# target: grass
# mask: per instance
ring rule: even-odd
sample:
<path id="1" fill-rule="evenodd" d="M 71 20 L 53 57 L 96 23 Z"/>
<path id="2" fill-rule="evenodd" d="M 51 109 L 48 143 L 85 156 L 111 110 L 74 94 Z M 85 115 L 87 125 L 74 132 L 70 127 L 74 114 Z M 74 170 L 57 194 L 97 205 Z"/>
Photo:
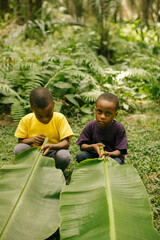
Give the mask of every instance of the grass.
<path id="1" fill-rule="evenodd" d="M 124 125 L 127 132 L 128 144 L 128 153 L 126 157 L 126 162 L 133 165 L 142 179 L 150 198 L 151 206 L 153 214 L 153 222 L 156 229 L 160 232 L 160 208 L 159 187 L 160 177 L 159 179 L 160 147 L 160 112 L 155 112 L 154 108 L 154 112 L 150 111 L 146 113 L 131 114 L 124 116 L 120 115 L 117 120 L 121 122 Z M 13 153 L 13 149 L 17 142 L 17 139 L 13 136 L 16 128 L 15 124 L 11 124 L 7 126 L 0 126 L 0 145 L 1 149 L 0 154 L 0 166 L 11 163 L 14 157 Z M 75 144 L 81 131 L 87 122 L 93 119 L 93 116 L 77 117 L 74 119 L 68 118 L 68 119 L 75 134 L 75 137 L 71 141 L 70 151 L 71 151 L 72 158 L 71 162 L 69 166 L 66 170 L 66 174 L 69 180 L 73 170 L 77 164 L 75 161 L 75 157 L 79 150 L 79 147 Z"/>
<path id="2" fill-rule="evenodd" d="M 4 126 L 0 126 L 0 150 L 0 166 L 12 163 L 12 161 L 14 157 L 13 153 L 13 149 L 17 142 L 17 140 L 14 136 L 14 134 L 16 127 L 15 125 L 11 124 L 12 125 Z"/>
<path id="3" fill-rule="evenodd" d="M 149 197 L 153 214 L 153 223 L 156 229 L 160 232 L 160 200 L 159 191 L 160 175 L 159 177 L 160 169 L 160 123 L 160 112 L 153 112 L 150 110 L 149 112 L 145 113 L 132 114 L 124 116 L 120 114 L 120 116 L 116 119 L 124 125 L 127 132 L 128 146 L 128 153 L 125 160 L 128 164 L 132 164 L 135 168 L 140 176 L 144 184 L 149 195 Z M 71 142 L 71 146 L 70 148 L 72 155 L 72 160 L 70 165 L 67 170 L 69 176 L 74 168 L 77 164 L 75 161 L 75 154 L 79 151 L 79 147 L 75 145 L 77 139 L 81 131 L 85 125 L 87 121 L 93 120 L 93 115 L 88 117 L 79 119 L 79 122 L 75 119 L 70 121 L 73 130 L 76 135 Z"/>
<path id="4" fill-rule="evenodd" d="M 156 229 L 160 232 L 160 205 L 159 186 L 160 180 L 159 176 L 160 164 L 160 124 L 160 114 L 155 114 L 151 113 L 147 115 L 138 115 L 134 118 L 130 118 L 130 122 L 128 122 L 128 118 L 124 120 L 127 121 L 127 125 L 128 145 L 129 143 L 128 150 L 128 154 L 126 159 L 128 163 L 132 164 L 137 170 L 144 184 L 149 195 L 150 200 L 153 214 L 153 222 Z"/>

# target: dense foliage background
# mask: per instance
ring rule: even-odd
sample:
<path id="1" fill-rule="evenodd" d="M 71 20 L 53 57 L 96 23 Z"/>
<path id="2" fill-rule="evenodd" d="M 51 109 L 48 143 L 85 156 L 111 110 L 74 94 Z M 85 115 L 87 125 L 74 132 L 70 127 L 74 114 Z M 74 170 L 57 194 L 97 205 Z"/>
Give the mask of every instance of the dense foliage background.
<path id="1" fill-rule="evenodd" d="M 21 117 L 30 110 L 28 104 L 28 97 L 32 88 L 39 86 L 44 86 L 50 88 L 57 103 L 57 109 L 64 108 L 66 112 L 79 113 L 91 113 L 93 109 L 90 103 L 94 102 L 97 97 L 101 92 L 110 91 L 118 95 L 122 104 L 121 109 L 131 112 L 139 107 L 139 103 L 144 99 L 153 99 L 159 102 L 160 92 L 160 83 L 159 68 L 160 64 L 159 55 L 160 48 L 159 44 L 160 28 L 158 20 L 159 15 L 159 11 L 156 12 L 156 7 L 158 7 L 159 1 L 148 1 L 155 11 L 151 13 L 148 7 L 148 15 L 144 17 L 146 10 L 142 8 L 143 1 L 137 10 L 128 6 L 127 2 L 107 1 L 56 1 L 56 5 L 50 1 L 12 1 L 9 2 L 7 7 L 1 11 L 1 36 L 0 83 L 1 103 L 10 105 L 13 118 L 18 122 Z M 1 0 L 1 8 L 5 6 L 4 1 Z M 137 7 L 137 1 L 132 1 Z M 132 19 L 129 21 L 125 20 L 127 17 Z M 127 7 L 128 12 L 124 11 Z M 69 108 L 73 108 L 72 112 Z"/>
<path id="2" fill-rule="evenodd" d="M 159 129 L 160 113 L 159 105 L 160 101 L 160 0 L 154 0 L 127 1 L 107 0 L 100 1 L 92 0 L 61 0 L 57 1 L 31 0 L 0 0 L 0 118 L 5 118 L 6 114 L 11 114 L 14 123 L 9 126 L 2 126 L 0 143 L 1 149 L 6 150 L 1 153 L 1 165 L 8 163 L 13 159 L 12 150 L 16 142 L 13 136 L 17 124 L 22 116 L 30 112 L 29 95 L 32 89 L 38 86 L 44 86 L 50 89 L 56 102 L 56 111 L 60 111 L 66 115 L 76 135 L 72 142 L 71 150 L 72 156 L 72 161 L 66 172 L 69 178 L 75 165 L 75 155 L 78 151 L 78 147 L 74 144 L 86 122 L 94 118 L 93 114 L 95 101 L 102 92 L 107 91 L 114 93 L 119 97 L 121 103 L 118 120 L 122 122 L 126 127 L 129 144 L 128 154 L 126 160 L 136 168 L 144 183 L 151 200 L 155 227 L 159 230 L 159 197 L 158 193 L 159 183 L 158 169 L 160 157 Z"/>

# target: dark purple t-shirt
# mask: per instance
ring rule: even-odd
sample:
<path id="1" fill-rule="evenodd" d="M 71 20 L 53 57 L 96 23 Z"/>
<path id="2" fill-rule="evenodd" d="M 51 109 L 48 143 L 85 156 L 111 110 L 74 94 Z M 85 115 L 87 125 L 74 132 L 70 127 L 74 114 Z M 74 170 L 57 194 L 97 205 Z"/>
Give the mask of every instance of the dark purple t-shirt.
<path id="1" fill-rule="evenodd" d="M 87 123 L 87 124 L 84 128 L 76 143 L 76 144 L 81 145 L 85 143 L 85 144 L 89 144 L 102 143 L 105 145 L 104 149 L 109 152 L 111 152 L 115 150 L 119 150 L 124 154 L 119 157 L 123 162 L 124 160 L 124 156 L 127 152 L 128 143 L 127 142 L 126 132 L 122 124 L 114 120 L 113 121 L 111 125 L 108 128 L 104 129 L 99 128 L 98 124 L 96 120 L 94 120 Z"/>

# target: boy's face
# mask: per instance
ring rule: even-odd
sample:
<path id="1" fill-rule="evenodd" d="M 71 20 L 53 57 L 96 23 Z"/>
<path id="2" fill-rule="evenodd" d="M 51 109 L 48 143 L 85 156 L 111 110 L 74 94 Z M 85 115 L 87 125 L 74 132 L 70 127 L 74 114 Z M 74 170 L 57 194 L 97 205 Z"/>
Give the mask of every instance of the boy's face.
<path id="1" fill-rule="evenodd" d="M 31 107 L 31 109 L 34 113 L 36 117 L 40 122 L 44 124 L 48 124 L 52 118 L 53 117 L 54 103 L 55 102 L 51 102 L 47 107 L 43 108 Z"/>
<path id="2" fill-rule="evenodd" d="M 103 99 L 99 99 L 96 105 L 95 110 L 96 119 L 98 124 L 100 128 L 107 128 L 112 122 L 114 117 L 115 119 L 118 113 L 116 109 L 116 106 L 114 102 L 111 102 Z"/>

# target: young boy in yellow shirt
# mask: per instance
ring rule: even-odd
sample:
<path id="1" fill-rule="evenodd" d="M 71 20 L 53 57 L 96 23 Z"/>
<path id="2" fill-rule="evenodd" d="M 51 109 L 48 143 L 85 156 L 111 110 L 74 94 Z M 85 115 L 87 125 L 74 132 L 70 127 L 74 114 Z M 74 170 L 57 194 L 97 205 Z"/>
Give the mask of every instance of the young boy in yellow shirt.
<path id="1" fill-rule="evenodd" d="M 41 87 L 33 89 L 30 95 L 30 104 L 32 112 L 28 114 L 21 119 L 16 131 L 15 135 L 18 139 L 18 143 L 14 149 L 14 154 L 16 155 L 23 151 L 32 147 L 38 147 L 43 149 L 43 155 L 45 156 L 54 158 L 56 167 L 64 171 L 68 165 L 70 161 L 70 154 L 68 150 L 70 144 L 69 141 L 74 135 L 70 126 L 67 120 L 64 115 L 60 113 L 54 112 L 54 101 L 51 92 L 47 88 Z M 46 137 L 50 138 L 49 139 L 48 143 L 42 147 L 43 142 Z"/>

